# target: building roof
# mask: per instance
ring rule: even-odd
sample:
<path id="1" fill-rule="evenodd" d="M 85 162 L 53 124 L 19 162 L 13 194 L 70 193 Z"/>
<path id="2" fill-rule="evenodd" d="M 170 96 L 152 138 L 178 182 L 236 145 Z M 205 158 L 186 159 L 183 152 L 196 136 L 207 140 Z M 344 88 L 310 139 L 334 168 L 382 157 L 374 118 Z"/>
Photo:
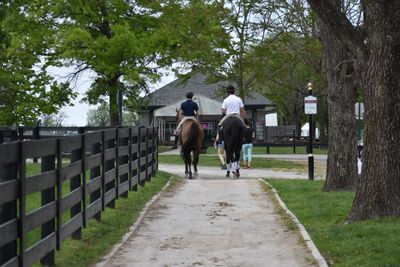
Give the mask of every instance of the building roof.
<path id="1" fill-rule="evenodd" d="M 214 83 L 208 83 L 206 74 L 196 73 L 188 79 L 178 79 L 170 83 L 147 95 L 146 98 L 148 101 L 148 106 L 159 107 L 171 105 L 177 102 L 177 100 L 184 98 L 187 91 L 192 91 L 196 95 L 201 95 L 220 102 L 226 97 L 225 89 L 229 82 L 222 81 Z M 256 92 L 251 92 L 243 101 L 246 106 L 270 106 L 274 105 L 272 101 Z"/>
<path id="2" fill-rule="evenodd" d="M 193 97 L 193 101 L 197 103 L 200 111 L 201 116 L 202 115 L 211 115 L 220 114 L 221 112 L 221 108 L 222 102 L 217 101 L 201 95 L 194 95 Z M 179 102 L 176 98 L 175 103 L 174 103 L 170 105 L 159 108 L 155 110 L 154 111 L 154 116 L 157 117 L 167 117 L 176 116 L 177 112 L 177 108 L 179 110 L 182 102 L 186 100 L 185 96 L 184 98 L 179 99 Z"/>

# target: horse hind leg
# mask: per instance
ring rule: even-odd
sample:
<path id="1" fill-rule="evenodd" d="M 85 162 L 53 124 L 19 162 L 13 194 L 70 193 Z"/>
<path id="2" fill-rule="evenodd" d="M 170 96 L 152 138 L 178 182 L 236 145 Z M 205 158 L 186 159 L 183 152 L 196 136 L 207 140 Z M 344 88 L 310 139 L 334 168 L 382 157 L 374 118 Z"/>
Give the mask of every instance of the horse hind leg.
<path id="1" fill-rule="evenodd" d="M 226 166 L 226 171 L 227 169 L 226 177 L 230 177 L 230 173 L 232 169 L 232 167 L 231 162 L 228 163 L 227 161 Z"/>
<path id="2" fill-rule="evenodd" d="M 197 152 L 193 152 L 194 156 L 193 161 L 194 173 L 194 177 L 197 177 L 198 175 L 198 171 L 197 166 L 199 159 L 199 153 Z"/>
<path id="3" fill-rule="evenodd" d="M 191 160 L 191 156 L 189 152 L 189 155 L 187 157 L 188 173 L 189 179 L 190 179 L 194 178 L 192 176 L 191 164 L 192 164 Z"/>

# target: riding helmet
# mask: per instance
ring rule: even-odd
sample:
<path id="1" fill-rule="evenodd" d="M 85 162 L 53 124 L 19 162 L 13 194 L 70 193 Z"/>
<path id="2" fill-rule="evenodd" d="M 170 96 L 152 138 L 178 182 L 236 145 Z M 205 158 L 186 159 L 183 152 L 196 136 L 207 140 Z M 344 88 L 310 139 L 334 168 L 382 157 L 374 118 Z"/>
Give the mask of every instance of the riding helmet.
<path id="1" fill-rule="evenodd" d="M 233 85 L 228 85 L 226 90 L 228 94 L 229 93 L 234 93 L 235 91 L 235 89 Z"/>
<path id="2" fill-rule="evenodd" d="M 193 97 L 193 92 L 189 91 L 186 93 L 186 98 L 192 99 Z"/>

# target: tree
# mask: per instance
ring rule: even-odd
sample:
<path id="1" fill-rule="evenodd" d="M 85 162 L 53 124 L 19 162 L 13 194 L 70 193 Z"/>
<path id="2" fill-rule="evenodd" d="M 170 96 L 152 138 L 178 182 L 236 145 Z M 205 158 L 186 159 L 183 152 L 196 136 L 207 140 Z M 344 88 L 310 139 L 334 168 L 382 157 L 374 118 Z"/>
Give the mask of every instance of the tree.
<path id="1" fill-rule="evenodd" d="M 106 102 L 101 102 L 101 103 L 97 108 L 91 109 L 87 112 L 87 126 L 98 127 L 103 127 L 110 126 L 109 107 Z M 133 112 L 126 110 L 123 111 L 122 120 L 123 120 L 122 125 L 125 126 L 132 126 L 137 124 L 138 120 L 138 115 Z"/>
<path id="2" fill-rule="evenodd" d="M 360 74 L 360 82 L 364 94 L 365 114 L 365 131 L 362 172 L 360 182 L 358 183 L 356 195 L 349 216 L 349 220 L 359 220 L 389 216 L 400 216 L 400 164 L 400 136 L 398 130 L 400 126 L 400 92 L 399 88 L 400 80 L 400 51 L 398 45 L 400 41 L 400 0 L 386 1 L 381 0 L 371 1 L 363 1 L 362 6 L 364 13 L 364 28 L 354 27 L 344 13 L 329 1 L 313 0 L 307 0 L 322 22 L 329 30 L 344 46 L 348 46 L 355 56 L 354 67 Z"/>
<path id="3" fill-rule="evenodd" d="M 87 126 L 98 127 L 103 127 L 110 126 L 109 107 L 106 102 L 102 102 L 98 107 L 93 109 L 89 109 L 87 113 Z"/>
<path id="4" fill-rule="evenodd" d="M 258 53 L 266 58 L 263 76 L 257 77 L 257 89 L 265 95 L 275 103 L 278 111 L 283 116 L 284 120 L 282 123 L 288 123 L 296 125 L 297 133 L 300 133 L 301 124 L 304 119 L 304 96 L 308 94 L 306 86 L 309 80 L 313 80 L 317 82 L 317 93 L 321 91 L 322 86 L 320 86 L 322 78 L 320 74 L 315 72 L 315 64 L 320 64 L 321 47 L 319 41 L 315 38 L 304 37 L 294 33 L 282 33 L 271 44 L 260 51 Z"/>
<path id="5" fill-rule="evenodd" d="M 69 0 L 53 1 L 49 15 L 52 16 L 53 23 L 58 29 L 57 39 L 60 44 L 54 47 L 57 52 L 57 58 L 67 61 L 69 65 L 74 65 L 77 69 L 69 76 L 72 78 L 86 70 L 90 69 L 95 72 L 97 76 L 86 96 L 85 100 L 92 104 L 97 104 L 100 97 L 106 96 L 109 100 L 110 124 L 115 127 L 119 122 L 118 113 L 118 92 L 125 95 L 134 90 L 141 92 L 146 90 L 146 81 L 159 78 L 154 63 L 157 59 L 159 46 L 157 42 L 155 32 L 158 26 L 157 17 L 150 8 L 152 4 L 145 1 L 129 1 L 119 0 L 111 1 L 103 0 L 95 1 Z"/>
<path id="6" fill-rule="evenodd" d="M 0 2 L 0 96 L 2 103 L 0 107 L 0 125 L 34 125 L 41 113 L 52 114 L 56 113 L 63 105 L 70 103 L 71 98 L 75 98 L 75 94 L 69 87 L 67 83 L 59 83 L 52 78 L 46 71 L 48 59 L 45 55 L 48 51 L 48 43 L 51 39 L 51 30 L 43 22 L 43 18 L 37 17 L 34 19 L 21 10 L 27 10 L 24 1 L 14 2 L 9 2 Z"/>
<path id="7" fill-rule="evenodd" d="M 192 14 L 192 16 L 177 16 L 177 12 L 172 11 L 169 18 L 179 22 L 166 24 L 177 26 L 168 30 L 179 33 L 175 37 L 180 49 L 175 51 L 177 60 L 188 63 L 190 68 L 210 75 L 210 82 L 221 81 L 232 81 L 236 83 L 239 95 L 244 98 L 256 82 L 256 78 L 264 63 L 264 57 L 255 56 L 253 49 L 264 42 L 268 37 L 273 19 L 272 13 L 269 9 L 270 1 L 264 0 L 252 0 L 248 1 L 236 0 L 213 1 L 209 5 L 203 1 L 193 1 L 184 9 L 178 12 L 182 14 Z M 177 72 L 181 73 L 187 70 L 187 65 L 183 65 L 183 68 L 177 68 Z"/>
<path id="8" fill-rule="evenodd" d="M 332 34 L 327 26 L 321 23 L 320 30 L 320 35 L 324 46 L 326 67 L 327 71 L 328 91 L 329 125 L 329 140 L 327 170 L 323 191 L 350 190 L 354 189 L 358 178 L 356 144 L 356 129 L 355 112 L 354 107 L 356 96 L 358 78 L 353 66 L 353 56 L 348 46 L 343 44 L 336 36 Z M 344 1 L 330 0 L 331 4 L 338 10 L 340 10 Z"/>
<path id="9" fill-rule="evenodd" d="M 66 112 L 61 112 L 55 115 L 43 114 L 40 119 L 41 121 L 41 126 L 50 127 L 60 127 L 64 126 L 62 125 L 67 116 L 65 113 Z"/>

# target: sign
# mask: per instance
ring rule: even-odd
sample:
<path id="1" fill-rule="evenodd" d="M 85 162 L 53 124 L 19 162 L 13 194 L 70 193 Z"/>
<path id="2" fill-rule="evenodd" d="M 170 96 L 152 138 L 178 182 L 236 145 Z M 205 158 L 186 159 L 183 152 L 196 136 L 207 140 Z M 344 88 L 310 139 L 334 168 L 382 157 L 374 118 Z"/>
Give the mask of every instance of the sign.
<path id="1" fill-rule="evenodd" d="M 263 121 L 257 121 L 256 124 L 255 133 L 257 141 L 258 140 L 264 140 L 264 133 L 265 125 L 264 127 L 265 122 Z"/>
<path id="2" fill-rule="evenodd" d="M 308 96 L 304 98 L 304 102 L 305 114 L 317 114 L 317 98 L 313 96 Z"/>

